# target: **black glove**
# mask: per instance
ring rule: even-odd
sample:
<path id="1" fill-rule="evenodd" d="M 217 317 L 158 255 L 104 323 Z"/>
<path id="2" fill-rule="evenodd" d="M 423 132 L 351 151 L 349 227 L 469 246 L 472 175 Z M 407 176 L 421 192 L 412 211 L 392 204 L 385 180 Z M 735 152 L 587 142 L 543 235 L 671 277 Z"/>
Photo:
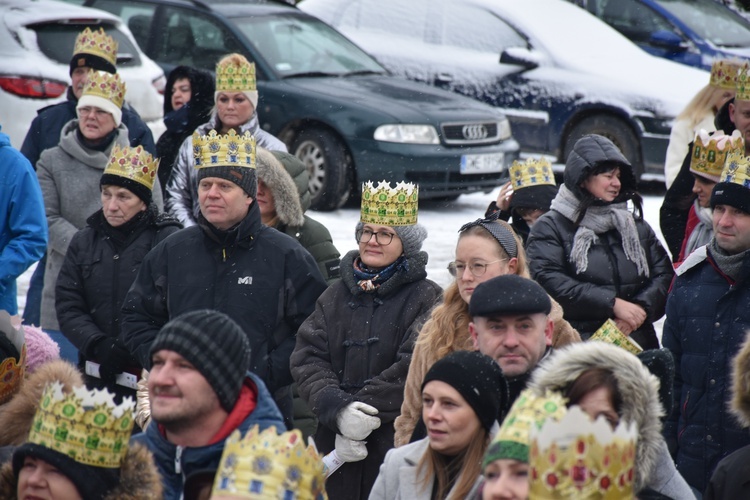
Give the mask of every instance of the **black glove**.
<path id="1" fill-rule="evenodd" d="M 101 380 L 108 384 L 114 384 L 116 375 L 123 372 L 125 368 L 132 366 L 137 364 L 130 352 L 119 340 L 115 338 L 105 337 L 94 345 L 93 351 L 95 359 L 100 365 L 99 373 Z"/>

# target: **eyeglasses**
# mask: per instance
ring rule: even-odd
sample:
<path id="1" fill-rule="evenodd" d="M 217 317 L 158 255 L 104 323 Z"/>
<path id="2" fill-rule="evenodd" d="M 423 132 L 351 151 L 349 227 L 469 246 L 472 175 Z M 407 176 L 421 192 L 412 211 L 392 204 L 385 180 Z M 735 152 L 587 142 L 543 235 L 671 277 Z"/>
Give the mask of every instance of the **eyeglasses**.
<path id="1" fill-rule="evenodd" d="M 77 109 L 79 117 L 87 116 L 92 114 L 97 119 L 99 119 L 110 113 L 106 111 L 99 108 L 93 107 L 82 107 Z"/>
<path id="2" fill-rule="evenodd" d="M 395 234 L 387 232 L 374 232 L 369 229 L 365 228 L 363 229 L 357 230 L 355 234 L 356 238 L 359 243 L 366 243 L 370 242 L 373 236 L 374 236 L 377 243 L 384 246 L 389 245 L 392 241 Z"/>
<path id="3" fill-rule="evenodd" d="M 473 276 L 480 277 L 485 274 L 488 266 L 495 263 L 507 260 L 508 259 L 499 259 L 488 263 L 480 262 L 472 262 L 468 264 L 454 261 L 449 263 L 447 267 L 450 274 L 454 277 L 462 277 L 467 267 Z"/>

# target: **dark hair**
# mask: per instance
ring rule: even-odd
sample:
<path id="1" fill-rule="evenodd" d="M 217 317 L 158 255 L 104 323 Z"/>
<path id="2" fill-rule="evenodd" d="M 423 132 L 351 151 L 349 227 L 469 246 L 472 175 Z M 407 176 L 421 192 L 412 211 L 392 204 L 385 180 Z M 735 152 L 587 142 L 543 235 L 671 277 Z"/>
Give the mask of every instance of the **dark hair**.
<path id="1" fill-rule="evenodd" d="M 641 196 L 637 191 L 635 182 L 632 182 L 628 179 L 635 179 L 631 174 L 621 176 L 622 187 L 618 196 L 612 203 L 619 203 L 628 201 L 632 201 L 634 208 L 634 217 L 637 219 L 643 219 L 643 200 Z M 602 204 L 586 189 L 581 186 L 580 193 L 580 199 L 575 226 L 578 227 L 582 221 L 589 207 L 593 205 Z M 593 176 L 610 172 L 616 169 L 631 171 L 631 167 L 617 162 L 606 161 L 600 163 L 590 170 L 580 183 Z"/>
<path id="2" fill-rule="evenodd" d="M 568 399 L 568 406 L 577 405 L 590 392 L 600 388 L 605 388 L 609 390 L 612 405 L 616 413 L 620 416 L 622 405 L 622 396 L 619 389 L 616 377 L 613 372 L 607 369 L 599 367 L 592 367 L 581 372 L 577 378 L 565 388 L 563 395 Z"/>

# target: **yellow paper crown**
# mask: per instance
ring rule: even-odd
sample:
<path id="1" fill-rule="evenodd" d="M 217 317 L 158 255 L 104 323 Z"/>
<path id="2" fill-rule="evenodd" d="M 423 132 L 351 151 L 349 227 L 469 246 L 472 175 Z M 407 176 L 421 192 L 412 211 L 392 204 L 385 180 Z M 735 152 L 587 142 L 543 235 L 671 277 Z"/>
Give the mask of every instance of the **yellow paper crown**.
<path id="1" fill-rule="evenodd" d="M 33 420 L 28 442 L 38 444 L 67 456 L 84 465 L 106 468 L 119 468 L 122 460 L 126 453 L 134 421 L 133 414 L 135 404 L 132 398 L 126 397 L 121 405 L 115 405 L 112 394 L 105 390 L 88 390 L 85 386 L 74 387 L 71 393 L 65 394 L 61 382 L 55 382 L 45 387 L 39 407 Z"/>
<path id="2" fill-rule="evenodd" d="M 542 185 L 547 185 L 556 186 L 556 184 L 551 164 L 547 159 L 543 157 L 537 160 L 530 158 L 522 162 L 514 161 L 509 170 L 510 179 L 514 190 L 522 189 L 528 187 Z"/>
<path id="3" fill-rule="evenodd" d="M 113 37 L 106 34 L 102 28 L 97 31 L 93 31 L 87 27 L 78 35 L 75 42 L 73 54 L 91 54 L 102 58 L 116 67 L 118 44 Z"/>
<path id="4" fill-rule="evenodd" d="M 412 183 L 399 182 L 393 189 L 389 183 L 383 179 L 376 188 L 370 180 L 362 185 L 361 208 L 361 222 L 390 226 L 404 226 L 417 224 L 418 215 L 418 187 Z"/>
<path id="5" fill-rule="evenodd" d="M 729 153 L 735 153 L 742 154 L 744 151 L 744 142 L 741 132 L 736 130 L 729 136 L 725 135 L 722 130 L 718 130 L 710 135 L 704 130 L 700 130 L 696 135 L 694 140 L 690 166 L 690 171 L 714 182 L 718 181 Z"/>
<path id="6" fill-rule="evenodd" d="M 723 182 L 737 184 L 746 188 L 750 188 L 750 157 L 745 156 L 744 153 L 733 153 L 728 154 L 724 168 L 721 173 L 719 180 L 719 182 Z"/>
<path id="7" fill-rule="evenodd" d="M 739 61 L 718 60 L 712 64 L 710 78 L 710 85 L 715 87 L 727 89 L 735 90 L 737 85 L 737 76 L 740 65 Z"/>
<path id="8" fill-rule="evenodd" d="M 256 71 L 255 64 L 244 60 L 236 62 L 230 59 L 218 63 L 216 67 L 216 91 L 240 92 L 245 91 L 253 91 L 257 90 L 256 81 Z"/>
<path id="9" fill-rule="evenodd" d="M 134 148 L 126 146 L 121 148 L 117 143 L 113 148 L 107 165 L 103 174 L 108 174 L 115 175 L 132 180 L 152 190 L 156 177 L 160 159 L 154 159 L 151 154 L 146 151 L 140 146 Z"/>
<path id="10" fill-rule="evenodd" d="M 738 70 L 736 80 L 736 89 L 735 100 L 741 100 L 746 101 L 750 100 L 750 65 L 746 61 Z"/>
<path id="11" fill-rule="evenodd" d="M 231 128 L 227 135 L 218 134 L 215 130 L 211 130 L 208 135 L 202 135 L 196 131 L 192 136 L 194 161 L 196 169 L 221 166 L 232 166 L 256 169 L 256 142 L 254 136 L 247 130 L 243 135 L 239 135 Z"/>
<path id="12" fill-rule="evenodd" d="M 89 73 L 89 77 L 81 96 L 93 96 L 102 98 L 112 102 L 119 108 L 122 108 L 123 103 L 126 90 L 126 84 L 120 78 L 119 74 L 111 74 L 106 72 L 93 70 Z"/>
<path id="13" fill-rule="evenodd" d="M 326 499 L 324 465 L 322 459 L 313 446 L 305 446 L 300 431 L 296 430 L 277 435 L 275 427 L 270 427 L 259 433 L 257 425 L 248 431 L 244 438 L 240 438 L 240 431 L 236 431 L 226 440 L 221 460 L 214 481 L 212 496 L 224 495 L 236 498 L 271 498 L 305 500 L 315 500 Z"/>
<path id="14" fill-rule="evenodd" d="M 20 358 L 18 361 L 13 357 L 9 357 L 3 360 L 0 364 L 0 405 L 4 404 L 10 400 L 18 392 L 21 383 L 24 377 L 26 361 L 26 345 L 24 344 L 21 349 Z"/>
<path id="15" fill-rule="evenodd" d="M 636 424 L 621 422 L 614 431 L 602 416 L 593 422 L 578 406 L 572 406 L 559 422 L 549 420 L 538 431 L 532 427 L 530 458 L 530 485 L 529 498 L 550 499 L 588 499 L 617 500 L 634 498 L 633 490 L 635 453 L 637 438 Z"/>

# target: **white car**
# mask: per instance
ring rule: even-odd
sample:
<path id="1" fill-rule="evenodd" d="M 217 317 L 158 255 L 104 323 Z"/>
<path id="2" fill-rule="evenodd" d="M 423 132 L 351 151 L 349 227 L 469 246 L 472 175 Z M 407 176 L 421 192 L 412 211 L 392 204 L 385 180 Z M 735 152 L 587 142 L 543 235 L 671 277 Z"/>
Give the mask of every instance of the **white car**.
<path id="1" fill-rule="evenodd" d="M 69 65 L 76 35 L 87 26 L 97 30 L 100 26 L 119 43 L 117 70 L 127 85 L 126 100 L 140 115 L 153 132 L 155 140 L 164 129 L 162 121 L 164 74 L 160 67 L 140 51 L 131 33 L 118 17 L 104 11 L 67 4 L 51 0 L 3 0 L 0 4 L 0 119 L 1 131 L 9 135 L 13 146 L 20 149 L 29 127 L 39 109 L 65 100 L 67 88 L 70 82 Z"/>

